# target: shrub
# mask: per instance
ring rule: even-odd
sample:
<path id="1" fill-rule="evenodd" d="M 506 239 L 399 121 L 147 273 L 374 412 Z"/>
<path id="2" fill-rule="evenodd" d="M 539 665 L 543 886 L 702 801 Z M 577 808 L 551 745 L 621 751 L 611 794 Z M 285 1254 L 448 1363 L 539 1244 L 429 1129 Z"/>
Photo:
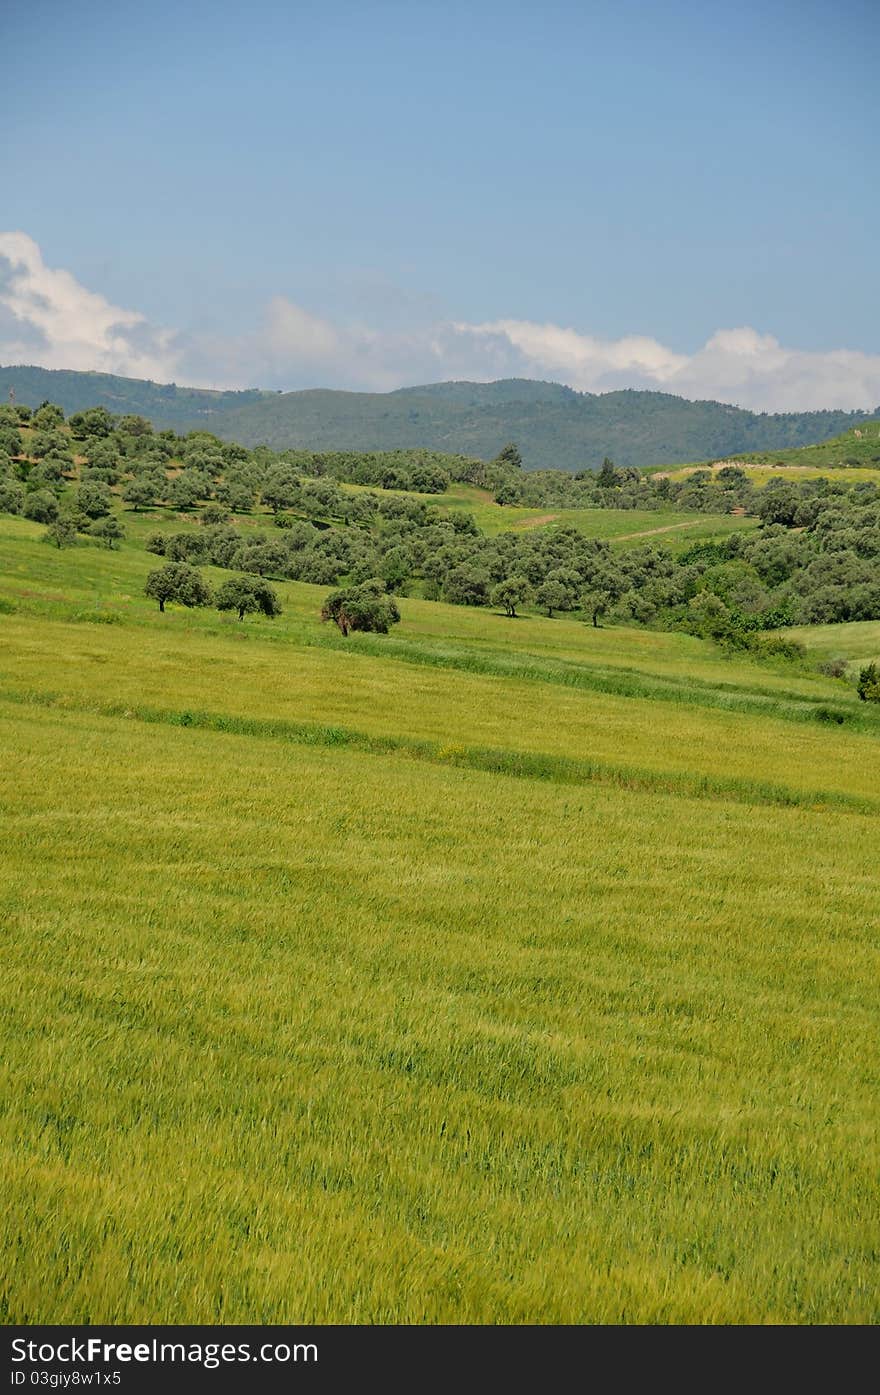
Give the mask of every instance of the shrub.
<path id="1" fill-rule="evenodd" d="M 228 508 L 221 503 L 213 502 L 206 505 L 202 511 L 200 517 L 201 524 L 205 526 L 213 526 L 222 525 L 228 523 L 230 518 L 230 514 Z"/>
<path id="2" fill-rule="evenodd" d="M 862 701 L 873 702 L 880 702 L 880 673 L 876 662 L 872 662 L 860 670 L 857 687 L 858 695 Z"/>

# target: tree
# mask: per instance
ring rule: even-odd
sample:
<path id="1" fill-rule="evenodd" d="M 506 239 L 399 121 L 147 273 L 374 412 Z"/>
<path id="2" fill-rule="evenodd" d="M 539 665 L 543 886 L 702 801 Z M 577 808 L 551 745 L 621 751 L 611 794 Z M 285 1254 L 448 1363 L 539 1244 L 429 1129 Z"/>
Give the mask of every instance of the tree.
<path id="1" fill-rule="evenodd" d="M 41 430 L 51 430 L 64 424 L 64 412 L 59 405 L 44 401 L 33 414 L 32 421 L 33 426 Z"/>
<path id="2" fill-rule="evenodd" d="M 41 459 L 54 452 L 58 452 L 69 455 L 68 441 L 64 433 L 56 429 L 43 430 L 39 429 L 32 433 L 28 446 L 28 454 L 35 459 Z"/>
<path id="3" fill-rule="evenodd" d="M 701 590 L 688 601 L 686 618 L 683 622 L 683 627 L 706 638 L 721 639 L 729 635 L 734 627 L 735 616 L 723 599 L 710 590 Z"/>
<path id="4" fill-rule="evenodd" d="M 54 448 L 44 456 L 40 465 L 34 468 L 42 470 L 46 478 L 50 477 L 56 482 L 61 480 L 65 472 L 71 473 L 74 469 L 73 458 L 69 452 Z"/>
<path id="5" fill-rule="evenodd" d="M 566 608 L 567 593 L 564 586 L 548 577 L 536 591 L 536 601 L 547 613 L 548 617 L 552 617 L 554 610 L 561 610 Z"/>
<path id="6" fill-rule="evenodd" d="M 263 501 L 268 506 L 276 513 L 284 509 L 293 507 L 299 502 L 301 495 L 301 487 L 299 479 L 291 469 L 281 466 L 271 471 L 261 492 Z"/>
<path id="7" fill-rule="evenodd" d="M 444 599 L 454 604 L 481 606 L 489 604 L 489 577 L 485 571 L 468 563 L 463 563 L 451 569 L 444 582 Z"/>
<path id="8" fill-rule="evenodd" d="M 164 492 L 165 480 L 156 472 L 149 471 L 132 479 L 126 486 L 123 492 L 123 499 L 136 510 L 151 507 L 158 503 Z"/>
<path id="9" fill-rule="evenodd" d="M 22 453 L 23 447 L 21 434 L 16 427 L 9 425 L 2 425 L 0 429 L 0 449 L 11 457 L 17 457 Z"/>
<path id="10" fill-rule="evenodd" d="M 12 514 L 20 514 L 24 503 L 24 490 L 22 485 L 14 480 L 0 480 L 0 512 Z"/>
<path id="11" fill-rule="evenodd" d="M 153 426 L 147 419 L 138 415 L 124 415 L 118 420 L 117 429 L 121 434 L 139 437 L 153 435 Z"/>
<path id="12" fill-rule="evenodd" d="M 55 494 L 48 490 L 38 490 L 27 495 L 22 511 L 25 518 L 38 523 L 51 524 L 59 515 L 59 505 Z"/>
<path id="13" fill-rule="evenodd" d="M 246 513 L 252 510 L 255 499 L 255 490 L 245 482 L 230 479 L 220 483 L 217 488 L 217 496 L 228 509 L 235 513 Z"/>
<path id="14" fill-rule="evenodd" d="M 77 413 L 71 416 L 68 423 L 74 437 L 79 440 L 94 436 L 95 437 L 106 438 L 112 433 L 115 423 L 113 416 L 104 407 L 98 406 Z"/>
<path id="15" fill-rule="evenodd" d="M 235 554 L 235 565 L 242 570 L 264 576 L 269 573 L 283 576 L 289 573 L 290 557 L 282 543 L 262 540 L 253 540 L 244 543 Z"/>
<path id="16" fill-rule="evenodd" d="M 394 598 L 385 593 L 384 583 L 378 580 L 369 580 L 360 585 L 331 593 L 325 601 L 321 611 L 321 620 L 334 621 L 345 637 L 351 631 L 363 631 L 386 634 L 392 625 L 400 621 L 400 613 Z"/>
<path id="17" fill-rule="evenodd" d="M 857 688 L 858 696 L 862 701 L 875 702 L 880 702 L 880 671 L 876 662 L 872 662 L 860 670 Z"/>
<path id="18" fill-rule="evenodd" d="M 291 561 L 291 573 L 295 579 L 314 585 L 333 585 L 338 580 L 341 567 L 333 559 L 310 548 L 304 551 Z"/>
<path id="19" fill-rule="evenodd" d="M 594 628 L 599 628 L 599 618 L 604 615 L 616 599 L 614 590 L 600 583 L 596 583 L 584 591 L 581 596 L 581 605 L 583 609 L 591 619 Z"/>
<path id="20" fill-rule="evenodd" d="M 44 535 L 44 541 L 54 544 L 58 549 L 71 547 L 76 544 L 77 532 L 76 522 L 68 515 L 59 515 L 50 525 Z"/>
<path id="21" fill-rule="evenodd" d="M 109 489 L 103 484 L 87 482 L 81 485 L 76 495 L 75 504 L 78 513 L 86 519 L 95 519 L 105 517 L 110 513 L 112 499 Z"/>
<path id="22" fill-rule="evenodd" d="M 599 487 L 604 488 L 615 487 L 619 482 L 619 477 L 618 472 L 611 459 L 607 455 L 604 459 L 596 481 Z"/>
<path id="23" fill-rule="evenodd" d="M 192 608 L 210 605 L 212 597 L 211 589 L 197 570 L 185 563 L 171 563 L 148 574 L 144 595 L 158 601 L 160 612 L 164 612 L 166 603 L 170 601 Z"/>
<path id="24" fill-rule="evenodd" d="M 537 603 L 547 610 L 548 616 L 552 616 L 554 610 L 570 611 L 575 608 L 580 581 L 579 575 L 570 568 L 555 568 L 549 572 L 536 594 Z"/>
<path id="25" fill-rule="evenodd" d="M 505 467 L 516 470 L 522 470 L 522 456 L 516 444 L 511 442 L 506 444 L 499 452 L 493 463 Z"/>
<path id="26" fill-rule="evenodd" d="M 168 503 L 176 509 L 185 511 L 195 508 L 204 493 L 200 472 L 186 470 L 173 480 L 168 490 Z"/>
<path id="27" fill-rule="evenodd" d="M 112 515 L 94 522 L 89 529 L 89 534 L 100 541 L 109 549 L 114 549 L 125 536 L 125 529 L 116 517 Z"/>
<path id="28" fill-rule="evenodd" d="M 340 491 L 334 482 L 329 479 L 307 480 L 302 488 L 300 506 L 309 516 L 318 518 L 341 512 L 341 498 Z"/>
<path id="29" fill-rule="evenodd" d="M 580 596 L 581 607 L 591 618 L 594 629 L 599 627 L 599 619 L 622 595 L 625 584 L 623 575 L 609 559 L 592 568 L 587 577 L 585 587 Z"/>
<path id="30" fill-rule="evenodd" d="M 794 485 L 784 481 L 771 480 L 762 492 L 761 500 L 758 506 L 758 513 L 764 525 L 780 524 L 791 528 L 796 522 L 800 499 L 797 489 Z"/>
<path id="31" fill-rule="evenodd" d="M 216 595 L 215 604 L 219 611 L 237 611 L 239 620 L 243 620 L 246 614 L 260 612 L 268 617 L 273 618 L 281 613 L 281 607 L 275 590 L 267 581 L 248 576 L 233 577 L 223 583 Z"/>
<path id="32" fill-rule="evenodd" d="M 531 587 L 527 578 L 520 575 L 515 575 L 507 578 L 494 587 L 491 594 L 491 603 L 496 606 L 502 606 L 509 617 L 516 617 L 516 607 L 525 603 L 531 595 Z"/>
<path id="33" fill-rule="evenodd" d="M 522 503 L 523 495 L 522 486 L 516 481 L 510 480 L 498 485 L 494 496 L 496 504 L 516 506 Z"/>

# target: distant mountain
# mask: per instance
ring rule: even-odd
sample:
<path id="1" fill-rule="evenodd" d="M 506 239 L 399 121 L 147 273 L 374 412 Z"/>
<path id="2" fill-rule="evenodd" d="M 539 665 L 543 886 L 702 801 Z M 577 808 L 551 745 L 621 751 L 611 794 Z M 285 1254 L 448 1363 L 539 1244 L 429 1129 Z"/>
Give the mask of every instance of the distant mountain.
<path id="1" fill-rule="evenodd" d="M 877 413 L 830 411 L 761 415 L 715 401 L 690 401 L 660 392 L 628 390 L 598 394 L 580 393 L 558 384 L 516 378 L 489 383 L 448 382 L 375 394 L 318 389 L 285 393 L 256 390 L 220 392 L 166 385 L 111 375 L 25 367 L 0 368 L 0 402 L 12 388 L 18 402 L 34 406 L 47 399 L 59 403 L 67 413 L 100 404 L 115 413 L 136 413 L 180 432 L 201 428 L 246 445 L 371 450 L 420 447 L 490 459 L 509 441 L 517 442 L 527 468 L 579 469 L 596 465 L 608 454 L 619 465 L 647 465 L 693 462 L 746 452 L 782 450 L 826 440 Z"/>

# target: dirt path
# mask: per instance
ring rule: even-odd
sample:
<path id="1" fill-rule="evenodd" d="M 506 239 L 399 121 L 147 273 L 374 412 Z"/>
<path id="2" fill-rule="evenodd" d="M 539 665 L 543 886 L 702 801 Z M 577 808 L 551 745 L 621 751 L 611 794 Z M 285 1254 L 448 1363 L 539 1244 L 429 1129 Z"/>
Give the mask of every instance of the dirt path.
<path id="1" fill-rule="evenodd" d="M 521 520 L 512 524 L 512 530 L 522 530 L 535 528 L 557 520 L 559 516 L 558 514 L 546 514 L 523 520 Z"/>
<path id="2" fill-rule="evenodd" d="M 699 518 L 691 521 L 659 527 L 623 535 L 618 535 L 608 541 L 618 541 L 650 536 L 695 527 L 706 520 Z"/>

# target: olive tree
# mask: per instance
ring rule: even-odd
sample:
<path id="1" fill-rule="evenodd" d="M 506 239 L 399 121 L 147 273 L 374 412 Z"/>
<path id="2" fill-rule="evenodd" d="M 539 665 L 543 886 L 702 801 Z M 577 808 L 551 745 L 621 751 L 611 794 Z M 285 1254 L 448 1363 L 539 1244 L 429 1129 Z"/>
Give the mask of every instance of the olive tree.
<path id="1" fill-rule="evenodd" d="M 383 581 L 371 579 L 358 586 L 344 589 L 331 593 L 324 602 L 321 613 L 321 620 L 335 622 L 343 635 L 347 636 L 352 631 L 362 631 L 387 634 L 392 624 L 400 622 L 399 608 L 393 597 L 386 594 Z"/>
<path id="2" fill-rule="evenodd" d="M 106 485 L 100 483 L 86 482 L 79 487 L 75 497 L 75 505 L 78 513 L 87 519 L 96 519 L 106 517 L 111 511 L 112 497 L 110 491 Z"/>
<path id="3" fill-rule="evenodd" d="M 76 546 L 77 528 L 74 519 L 67 515 L 59 515 L 50 525 L 42 539 L 60 549 Z"/>
<path id="4" fill-rule="evenodd" d="M 209 606 L 212 599 L 211 589 L 198 570 L 185 563 L 170 563 L 150 573 L 147 578 L 144 593 L 147 597 L 157 600 L 160 612 L 164 612 L 166 603 L 171 601 L 191 608 Z"/>
<path id="5" fill-rule="evenodd" d="M 99 519 L 89 527 L 89 535 L 97 539 L 107 548 L 112 550 L 117 547 L 120 542 L 125 536 L 125 529 L 116 517 L 112 515 L 108 517 Z"/>
<path id="6" fill-rule="evenodd" d="M 531 587 L 527 578 L 520 575 L 515 575 L 505 579 L 493 588 L 490 599 L 493 605 L 503 607 L 507 616 L 516 618 L 516 607 L 525 603 L 531 597 Z"/>
<path id="7" fill-rule="evenodd" d="M 37 523 L 50 524 L 58 517 L 59 511 L 58 499 L 51 490 L 38 490 L 26 496 L 22 510 L 24 517 Z"/>
<path id="8" fill-rule="evenodd" d="M 218 611 L 237 611 L 239 620 L 243 620 L 246 614 L 260 612 L 270 618 L 281 614 L 281 608 L 276 591 L 267 581 L 250 576 L 232 577 L 222 584 L 216 595 L 215 604 Z"/>
<path id="9" fill-rule="evenodd" d="M 123 492 L 123 500 L 137 510 L 143 508 L 150 508 L 159 502 L 164 495 L 167 482 L 164 476 L 157 471 L 150 470 L 134 477 L 126 486 Z"/>

